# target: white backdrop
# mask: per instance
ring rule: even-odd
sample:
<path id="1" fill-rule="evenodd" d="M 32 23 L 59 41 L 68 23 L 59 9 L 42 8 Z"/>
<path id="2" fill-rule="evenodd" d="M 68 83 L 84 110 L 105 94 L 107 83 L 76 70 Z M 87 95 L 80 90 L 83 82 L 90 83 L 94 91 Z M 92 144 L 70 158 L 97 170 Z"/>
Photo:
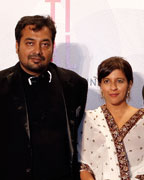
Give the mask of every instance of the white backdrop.
<path id="1" fill-rule="evenodd" d="M 15 0 L 9 1 L 1 0 L 0 11 L 0 22 L 1 26 L 0 31 L 0 70 L 4 69 L 13 65 L 18 61 L 15 51 L 15 42 L 14 31 L 16 23 L 22 16 L 29 15 L 34 15 L 38 14 L 43 15 L 51 15 L 54 19 L 56 23 L 57 29 L 56 43 L 53 60 L 58 65 L 73 70 L 88 80 L 89 87 L 87 104 L 86 109 L 91 109 L 95 108 L 103 103 L 102 99 L 100 97 L 100 93 L 96 78 L 98 64 L 105 59 L 112 56 L 121 56 L 127 59 L 132 66 L 134 73 L 134 83 L 131 94 L 130 104 L 139 107 L 143 107 L 142 90 L 144 83 L 144 0 L 27 0 L 23 1 Z"/>

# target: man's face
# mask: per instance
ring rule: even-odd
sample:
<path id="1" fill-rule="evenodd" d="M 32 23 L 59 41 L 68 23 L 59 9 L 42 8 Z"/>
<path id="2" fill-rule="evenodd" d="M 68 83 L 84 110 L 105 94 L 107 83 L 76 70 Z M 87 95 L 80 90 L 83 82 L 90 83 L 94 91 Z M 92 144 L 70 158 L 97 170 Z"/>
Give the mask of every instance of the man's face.
<path id="1" fill-rule="evenodd" d="M 44 26 L 41 30 L 37 31 L 31 30 L 36 26 L 32 25 L 27 25 L 22 31 L 22 35 L 19 45 L 17 41 L 16 44 L 16 51 L 19 57 L 21 68 L 26 72 L 32 75 L 38 76 L 40 74 L 46 69 L 48 65 L 52 58 L 53 50 L 52 36 L 51 32 L 48 27 Z"/>

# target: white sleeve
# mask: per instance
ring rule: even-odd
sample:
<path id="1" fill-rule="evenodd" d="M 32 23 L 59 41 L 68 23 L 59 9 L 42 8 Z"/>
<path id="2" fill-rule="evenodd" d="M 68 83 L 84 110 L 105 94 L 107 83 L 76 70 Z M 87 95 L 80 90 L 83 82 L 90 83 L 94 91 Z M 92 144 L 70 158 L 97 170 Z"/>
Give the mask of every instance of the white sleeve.
<path id="1" fill-rule="evenodd" d="M 94 133 L 92 119 L 93 121 L 92 114 L 88 111 L 86 111 L 84 115 L 84 117 L 79 127 L 78 132 L 78 143 L 77 147 L 78 153 L 78 161 L 81 163 L 87 164 L 91 169 L 92 163 L 92 161 L 93 147 L 95 143 L 93 142 L 95 141 L 93 137 L 94 137 Z"/>

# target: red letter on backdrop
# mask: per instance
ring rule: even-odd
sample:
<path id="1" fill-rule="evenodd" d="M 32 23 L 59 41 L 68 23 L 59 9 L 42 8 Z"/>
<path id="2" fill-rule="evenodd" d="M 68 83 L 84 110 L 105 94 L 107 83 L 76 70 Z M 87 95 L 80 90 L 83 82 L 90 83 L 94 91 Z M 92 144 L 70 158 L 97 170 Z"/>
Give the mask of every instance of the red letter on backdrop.
<path id="1" fill-rule="evenodd" d="M 50 2 L 51 4 L 51 16 L 53 19 L 54 21 L 55 19 L 55 3 L 57 2 L 61 2 L 61 0 L 45 0 L 45 2 Z"/>

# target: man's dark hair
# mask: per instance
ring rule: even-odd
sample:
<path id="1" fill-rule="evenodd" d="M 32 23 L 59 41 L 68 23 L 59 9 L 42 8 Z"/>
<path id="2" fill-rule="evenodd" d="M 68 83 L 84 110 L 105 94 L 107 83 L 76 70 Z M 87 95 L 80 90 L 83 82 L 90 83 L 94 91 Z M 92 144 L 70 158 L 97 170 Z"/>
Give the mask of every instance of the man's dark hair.
<path id="1" fill-rule="evenodd" d="M 131 65 L 123 58 L 122 57 L 114 56 L 115 57 L 111 57 L 101 62 L 101 63 L 98 67 L 98 73 L 97 71 L 98 79 L 98 84 L 100 85 L 103 78 L 104 78 L 109 75 L 112 71 L 118 69 L 122 71 L 126 77 L 126 78 L 129 84 L 130 81 L 133 82 L 133 73 Z"/>
<path id="2" fill-rule="evenodd" d="M 15 36 L 16 40 L 18 43 L 19 45 L 22 35 L 22 30 L 28 25 L 34 25 L 33 31 L 37 31 L 41 30 L 44 26 L 48 27 L 52 34 L 52 43 L 54 44 L 55 39 L 56 31 L 55 23 L 50 16 L 45 17 L 45 16 L 36 15 L 34 16 L 25 16 L 20 19 L 17 24 L 15 28 Z"/>

